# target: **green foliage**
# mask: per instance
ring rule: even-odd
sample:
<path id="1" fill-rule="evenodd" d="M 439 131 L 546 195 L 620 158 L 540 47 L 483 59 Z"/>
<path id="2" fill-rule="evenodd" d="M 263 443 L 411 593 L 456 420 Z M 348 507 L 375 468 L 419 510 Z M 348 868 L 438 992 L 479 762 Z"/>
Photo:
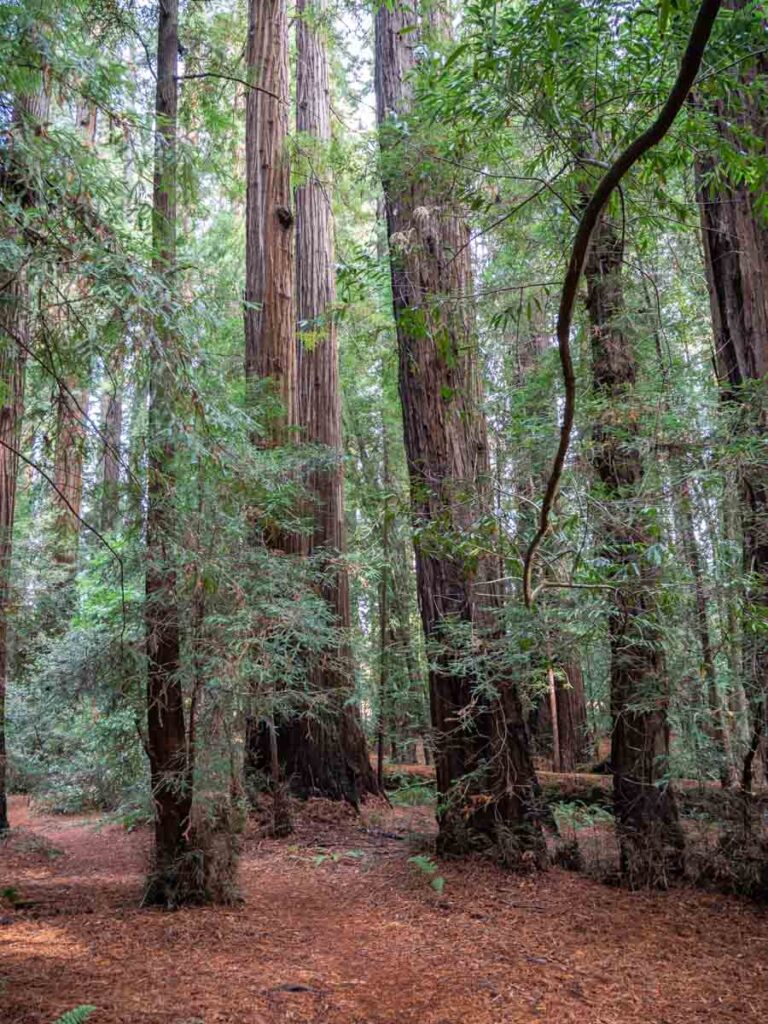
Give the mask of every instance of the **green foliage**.
<path id="1" fill-rule="evenodd" d="M 81 1005 L 66 1012 L 57 1019 L 53 1024 L 84 1024 L 96 1009 L 96 1007 L 91 1005 Z"/>
<path id="2" fill-rule="evenodd" d="M 328 862 L 335 864 L 348 860 L 358 860 L 365 857 L 365 851 L 353 849 L 344 851 L 334 851 L 328 854 L 324 853 L 315 855 L 312 859 L 312 864 L 316 867 Z"/>
<path id="3" fill-rule="evenodd" d="M 591 738 L 610 732 L 610 626 L 618 590 L 638 596 L 636 650 L 663 650 L 673 738 L 671 772 L 705 780 L 719 779 L 724 758 L 712 736 L 716 717 L 703 668 L 694 577 L 681 532 L 679 494 L 689 484 L 712 642 L 716 700 L 727 712 L 737 762 L 746 750 L 749 712 L 760 700 L 745 667 L 767 632 L 757 576 L 743 571 L 739 482 L 765 466 L 764 437 L 742 423 L 765 405 L 765 383 L 743 385 L 739 409 L 724 402 L 711 370 L 711 317 L 698 240 L 698 195 L 691 157 L 708 155 L 703 182 L 763 188 L 768 166 L 763 143 L 738 116 L 760 100 L 760 77 L 738 76 L 765 36 L 759 4 L 723 11 L 696 94 L 663 144 L 629 176 L 608 212 L 624 238 L 623 308 L 611 326 L 628 336 L 637 365 L 636 381 L 618 394 L 598 394 L 592 384 L 593 330 L 581 301 L 572 335 L 577 379 L 577 437 L 544 547 L 536 616 L 520 604 L 521 561 L 534 530 L 558 431 L 562 388 L 552 329 L 574 217 L 607 161 L 654 116 L 672 81 L 694 4 L 629 0 L 469 0 L 458 9 L 456 42 L 419 41 L 412 113 L 392 118 L 381 136 L 393 143 L 381 159 L 369 121 L 370 68 L 348 26 L 330 14 L 321 27 L 332 48 L 334 127 L 329 145 L 294 135 L 289 147 L 295 184 L 315 173 L 329 184 L 336 218 L 337 300 L 332 310 L 340 342 L 348 544 L 344 556 L 301 559 L 274 550 L 270 537 L 309 534 L 315 509 L 303 482 L 339 461 L 338 452 L 299 443 L 263 447 L 278 402 L 269 382 L 243 383 L 244 139 L 244 4 L 188 4 L 183 11 L 184 58 L 180 110 L 178 287 L 170 304 L 152 267 L 149 192 L 154 157 L 150 111 L 154 82 L 139 41 L 150 38 L 155 12 L 144 5 L 23 0 L 0 6 L 1 158 L 19 188 L 5 188 L 0 216 L 0 278 L 25 273 L 29 346 L 20 472 L 9 610 L 12 643 L 7 712 L 10 784 L 53 811 L 103 810 L 133 829 L 151 818 L 143 737 L 147 454 L 147 371 L 153 321 L 170 329 L 173 379 L 174 495 L 165 544 L 179 610 L 185 711 L 197 721 L 196 782 L 203 806 L 211 808 L 237 777 L 244 715 L 320 718 L 333 707 L 329 695 L 307 678 L 308 660 L 338 667 L 339 648 L 352 651 L 356 701 L 369 734 L 399 752 L 429 737 L 428 670 L 478 680 L 461 728 L 472 731 L 478 713 L 514 679 L 531 719 L 570 658 L 583 669 Z M 386 232 L 377 211 L 380 172 L 393 180 L 429 182 L 435 215 L 457 209 L 470 225 L 476 278 L 463 308 L 476 318 L 492 467 L 493 510 L 472 511 L 472 482 L 453 482 L 452 500 L 468 510 L 458 531 L 449 514 L 415 520 L 404 448 Z M 448 558 L 470 576 L 491 556 L 505 590 L 505 603 L 482 628 L 458 615 L 425 644 L 416 594 L 413 539 L 422 557 Z M 84 525 L 72 563 L 57 561 L 56 511 L 47 479 L 55 477 L 58 413 L 67 390 L 90 395 L 80 411 Z M 117 517 L 102 522 L 102 394 L 117 394 L 123 408 Z M 612 493 L 595 479 L 596 424 L 616 443 L 616 457 L 642 455 L 641 484 Z M 50 95 L 50 115 L 30 132 L 10 125 L 12 100 L 44 87 Z M 322 593 L 341 564 L 351 580 L 352 626 L 341 631 Z M 578 830 L 604 824 L 603 813 L 574 803 L 556 808 L 562 826 Z M 73 114 L 83 102 L 99 110 L 96 146 L 86 146 Z M 435 307 L 425 303 L 401 320 L 417 339 L 428 335 Z M 432 803 L 432 787 L 420 783 L 395 790 L 393 803 Z M 442 365 L 454 370 L 461 358 L 447 332 L 431 337 Z M 439 416 L 457 415 L 464 396 L 447 384 L 435 399 Z M 630 520 L 643 528 L 631 541 L 612 542 L 607 527 Z M 324 334 L 318 322 L 299 324 L 300 342 L 310 351 Z M 415 865 L 439 891 L 444 882 L 427 859 Z M 723 132 L 712 111 L 724 101 L 734 113 Z M 637 694 L 632 709 L 649 710 L 659 694 Z M 759 193 L 753 208 L 762 217 L 767 199 Z"/>
<path id="4" fill-rule="evenodd" d="M 414 866 L 420 873 L 428 878 L 430 887 L 439 895 L 443 892 L 445 885 L 445 881 L 444 877 L 438 874 L 438 866 L 428 857 L 424 855 L 414 855 L 408 859 L 408 862 Z"/>
<path id="5" fill-rule="evenodd" d="M 419 806 L 433 804 L 435 801 L 435 790 L 433 786 L 420 783 L 418 784 L 404 785 L 391 792 L 389 795 L 391 801 L 394 805 L 409 806 Z"/>
<path id="6" fill-rule="evenodd" d="M 559 831 L 567 830 L 575 832 L 600 826 L 608 825 L 613 823 L 613 815 L 604 808 L 596 804 L 588 804 L 581 801 L 573 801 L 569 802 L 558 802 L 553 805 L 553 811 Z"/>

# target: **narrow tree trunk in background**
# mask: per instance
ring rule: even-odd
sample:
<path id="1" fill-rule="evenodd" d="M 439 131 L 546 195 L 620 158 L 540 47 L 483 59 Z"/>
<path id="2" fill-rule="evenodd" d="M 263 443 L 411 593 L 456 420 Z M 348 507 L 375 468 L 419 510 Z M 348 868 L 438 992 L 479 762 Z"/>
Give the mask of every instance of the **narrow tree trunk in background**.
<path id="1" fill-rule="evenodd" d="M 726 624 L 726 648 L 729 670 L 729 707 L 733 724 L 732 732 L 735 764 L 744 755 L 749 740 L 750 716 L 744 680 L 743 637 L 744 630 L 740 615 L 742 592 L 741 580 L 734 581 L 729 571 L 730 566 L 726 565 L 725 588 L 721 585 L 718 590 L 722 603 L 721 621 Z M 740 526 L 740 497 L 731 472 L 726 475 L 722 504 L 721 519 L 724 539 L 731 548 L 743 547 Z M 715 528 L 710 524 L 710 534 L 715 537 Z"/>
<path id="2" fill-rule="evenodd" d="M 418 652 L 414 647 L 414 637 L 411 627 L 413 602 L 411 593 L 413 549 L 410 537 L 396 535 L 391 545 L 390 598 L 394 621 L 394 653 L 401 659 L 408 684 L 408 719 L 405 734 L 411 744 L 426 735 L 429 729 L 429 717 L 428 694 Z"/>
<path id="3" fill-rule="evenodd" d="M 18 458 L 24 409 L 24 385 L 27 350 L 30 340 L 28 326 L 29 308 L 27 282 L 23 268 L 0 274 L 0 448 L 0 834 L 9 828 L 7 801 L 6 703 L 9 655 L 9 615 L 11 580 L 12 544 L 17 490 Z M 49 97 L 42 85 L 37 95 L 20 98 L 12 119 L 14 127 L 22 134 L 47 120 Z M 33 205 L 35 201 L 24 180 L 22 168 L 16 165 L 15 154 L 12 146 L 6 150 L 4 164 L 0 166 L 4 189 L 17 194 L 25 205 Z"/>
<path id="4" fill-rule="evenodd" d="M 10 601 L 10 577 L 18 463 L 17 452 L 20 444 L 23 409 L 25 364 L 26 354 L 16 341 L 17 337 L 27 341 L 24 283 L 20 276 L 12 280 L 0 280 L 3 298 L 0 308 L 0 382 L 3 398 L 0 408 L 0 833 L 8 829 L 6 782 L 5 704 L 8 673 L 8 612 Z"/>
<path id="5" fill-rule="evenodd" d="M 53 500 L 56 511 L 54 557 L 61 565 L 73 567 L 76 562 L 83 488 L 83 469 L 85 454 L 86 430 L 85 418 L 88 404 L 88 387 L 75 375 L 68 375 L 59 389 L 57 408 L 56 439 L 54 466 L 54 480 L 56 487 Z M 97 120 L 95 108 L 90 105 L 78 103 L 75 115 L 75 127 L 86 147 L 92 148 L 95 143 Z M 83 296 L 83 283 L 81 279 L 71 288 L 75 296 Z"/>
<path id="6" fill-rule="evenodd" d="M 710 735 L 717 749 L 720 760 L 720 774 L 723 787 L 728 788 L 734 784 L 736 778 L 732 757 L 729 727 L 718 690 L 713 649 L 710 632 L 704 576 L 694 524 L 690 483 L 685 478 L 680 485 L 680 506 L 684 549 L 693 581 L 697 629 L 701 649 L 702 669 L 710 715 Z"/>
<path id="7" fill-rule="evenodd" d="M 389 653 L 389 603 L 388 599 L 390 546 L 389 537 L 389 514 L 388 503 L 385 503 L 382 531 L 382 551 L 383 563 L 379 588 L 379 691 L 377 765 L 377 781 L 380 789 L 383 785 L 383 772 L 384 748 L 388 725 L 389 686 L 388 681 Z M 385 441 L 385 465 L 386 463 L 386 439 Z M 385 481 L 387 475 L 385 469 Z"/>
<path id="8" fill-rule="evenodd" d="M 285 0 L 250 0 L 246 60 L 250 79 L 258 89 L 249 89 L 246 102 L 246 268 L 245 291 L 245 366 L 246 386 L 254 390 L 259 382 L 268 382 L 269 437 L 265 443 L 280 444 L 288 440 L 288 430 L 296 421 L 296 358 L 292 244 L 294 219 L 291 210 L 290 171 L 286 150 L 289 104 L 288 26 Z"/>
<path id="9" fill-rule="evenodd" d="M 581 666 L 574 658 L 568 657 L 560 665 L 560 671 L 556 673 L 556 684 L 555 695 L 556 699 L 560 755 L 560 770 L 564 772 L 572 772 L 587 759 L 589 752 L 589 744 L 584 681 Z"/>
<path id="10" fill-rule="evenodd" d="M 190 861 L 189 833 L 192 802 L 191 780 L 187 768 L 187 744 L 183 695 L 180 677 L 180 636 L 175 573 L 171 560 L 169 536 L 173 521 L 175 439 L 173 419 L 175 386 L 172 369 L 171 294 L 176 257 L 176 193 L 178 25 L 178 0 L 159 0 L 158 27 L 154 185 L 153 198 L 153 270 L 164 282 L 169 295 L 154 325 L 149 362 L 146 613 L 148 749 L 154 816 L 154 861 L 145 896 L 145 903 L 172 906 L 195 901 L 201 896 L 194 883 L 194 866 Z"/>
<path id="11" fill-rule="evenodd" d="M 370 492 L 381 492 L 386 496 L 389 507 L 386 536 L 382 535 L 382 549 L 387 578 L 386 617 L 388 621 L 386 636 L 391 636 L 387 646 L 387 690 L 394 674 L 403 673 L 408 682 L 409 725 L 426 751 L 428 742 L 429 726 L 428 692 L 419 647 L 420 635 L 414 636 L 412 626 L 415 607 L 415 581 L 412 538 L 400 511 L 402 500 L 401 489 L 391 470 L 391 430 L 386 413 L 382 413 L 380 426 L 382 447 L 381 472 L 377 466 L 377 461 L 367 450 L 359 430 L 351 430 L 357 443 L 359 465 Z M 386 722 L 388 731 L 398 724 L 390 719 Z M 383 214 L 383 203 L 376 209 Z M 379 608 L 382 595 L 379 586 Z"/>
<path id="12" fill-rule="evenodd" d="M 439 851 L 461 853 L 489 847 L 499 859 L 514 866 L 523 853 L 541 863 L 545 860 L 535 777 L 519 694 L 503 665 L 503 654 L 490 654 L 501 633 L 497 618 L 501 600 L 494 557 L 473 560 L 462 553 L 462 543 L 475 523 L 492 509 L 492 482 L 478 368 L 474 319 L 466 296 L 473 294 L 468 232 L 461 211 L 451 207 L 435 182 L 416 175 L 394 170 L 392 154 L 407 138 L 398 130 L 398 120 L 408 113 L 411 98 L 407 77 L 416 64 L 418 14 L 410 2 L 380 6 L 376 15 L 376 92 L 390 253 L 393 300 L 399 348 L 399 381 L 416 538 L 416 564 L 420 609 L 430 656 L 430 699 L 436 746 L 435 757 L 439 797 Z M 473 634 L 472 668 L 453 669 L 469 630 Z M 487 698 L 478 695 L 478 684 L 492 682 L 496 694 Z"/>
<path id="13" fill-rule="evenodd" d="M 552 768 L 555 773 L 562 771 L 559 730 L 556 685 L 554 670 L 550 664 L 547 671 L 548 689 L 547 697 L 550 709 L 550 717 L 552 728 Z"/>
<path id="14" fill-rule="evenodd" d="M 295 795 L 346 799 L 356 806 L 365 794 L 378 792 L 357 708 L 348 702 L 353 690 L 351 655 L 348 644 L 350 617 L 348 573 L 342 562 L 346 549 L 338 347 L 335 317 L 335 265 L 330 176 L 319 173 L 328 161 L 327 148 L 331 140 L 329 71 L 322 19 L 327 12 L 326 0 L 299 0 L 297 11 L 297 128 L 307 147 L 318 146 L 309 155 L 310 170 L 306 182 L 296 189 L 298 362 L 295 416 L 302 440 L 326 446 L 337 455 L 332 467 L 314 471 L 307 483 L 312 499 L 313 535 L 301 538 L 302 555 L 321 555 L 324 580 L 323 593 L 340 633 L 340 642 L 334 658 L 323 657 L 323 665 L 311 664 L 308 670 L 311 690 L 319 691 L 329 708 L 321 717 L 304 715 L 279 723 L 277 738 L 279 763 Z"/>
<path id="15" fill-rule="evenodd" d="M 620 870 L 625 881 L 632 887 L 662 886 L 682 870 L 683 838 L 669 776 L 668 684 L 654 592 L 658 582 L 657 572 L 642 555 L 652 542 L 643 514 L 641 492 L 645 469 L 642 453 L 636 441 L 638 416 L 631 406 L 637 368 L 632 344 L 621 328 L 625 310 L 621 273 L 624 244 L 606 213 L 596 227 L 586 267 L 587 301 L 592 340 L 592 373 L 594 394 L 606 402 L 593 431 L 593 464 L 611 510 L 601 526 L 604 556 L 612 562 L 617 578 L 614 604 L 609 616 L 612 735 L 611 763 L 614 779 L 614 804 L 621 857 Z"/>
<path id="16" fill-rule="evenodd" d="M 101 471 L 100 475 L 101 489 L 100 524 L 102 532 L 109 532 L 115 528 L 119 516 L 120 453 L 123 411 L 122 374 L 122 359 L 115 359 L 110 366 L 101 399 L 101 418 L 102 448 Z"/>
<path id="17" fill-rule="evenodd" d="M 85 450 L 86 431 L 84 416 L 87 412 L 88 391 L 78 386 L 76 378 L 68 377 L 60 391 L 57 406 L 56 442 L 54 472 L 55 485 L 54 504 L 56 508 L 54 558 L 62 565 L 74 566 L 76 560 L 83 489 L 83 469 Z"/>
<path id="18" fill-rule="evenodd" d="M 743 183 L 723 183 L 721 159 L 701 158 L 697 163 L 703 242 L 715 341 L 715 363 L 725 401 L 740 409 L 737 430 L 764 446 L 768 428 L 768 234 L 764 213 L 756 204 L 765 198 L 765 184 L 755 191 Z M 723 141 L 743 153 L 745 134 L 759 141 L 758 155 L 762 157 L 768 144 L 768 57 L 763 51 L 752 60 L 739 62 L 727 100 L 716 100 L 710 108 Z M 768 616 L 768 469 L 760 451 L 746 458 L 741 468 L 740 490 L 745 569 L 755 581 L 748 595 L 757 615 Z M 751 779 L 754 739 L 763 733 L 768 712 L 768 640 L 761 634 L 751 637 L 747 653 L 747 692 L 752 720 L 749 770 L 745 775 Z M 768 22 L 758 4 L 753 13 L 755 48 L 763 45 Z M 742 12 L 749 6 L 746 0 L 726 0 L 725 8 Z M 717 164 L 718 178 L 712 179 Z"/>
<path id="19" fill-rule="evenodd" d="M 585 688 L 582 671 L 575 653 L 555 635 L 550 643 L 556 654 L 553 661 L 555 703 L 551 703 L 549 692 L 540 698 L 529 719 L 537 754 L 548 753 L 548 737 L 554 739 L 556 730 L 559 743 L 557 757 L 553 748 L 553 759 L 558 761 L 559 771 L 570 772 L 590 758 Z M 547 348 L 547 337 L 542 327 L 536 329 L 529 323 L 526 330 L 519 331 L 511 348 L 514 356 L 514 363 L 509 390 L 524 388 L 538 368 Z M 516 511 L 518 538 L 524 538 L 533 524 L 532 512 L 538 495 L 543 491 L 544 483 L 539 472 L 522 451 L 515 466 L 515 491 L 521 496 Z M 541 397 L 537 393 L 535 403 L 526 403 L 526 410 L 534 421 L 541 416 Z M 554 391 L 546 395 L 553 409 L 556 405 Z M 560 575 L 556 564 L 552 569 L 556 577 Z M 558 715 L 555 721 L 552 717 L 553 707 Z"/>

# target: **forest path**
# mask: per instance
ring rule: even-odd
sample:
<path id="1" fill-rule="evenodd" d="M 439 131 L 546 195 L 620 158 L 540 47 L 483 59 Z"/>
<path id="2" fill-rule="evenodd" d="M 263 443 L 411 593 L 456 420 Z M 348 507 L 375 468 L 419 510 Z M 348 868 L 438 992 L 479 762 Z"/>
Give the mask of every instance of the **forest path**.
<path id="1" fill-rule="evenodd" d="M 319 803 L 300 816 L 296 835 L 280 841 L 247 836 L 240 868 L 245 903 L 238 907 L 193 909 L 170 913 L 138 909 L 148 837 L 91 819 L 36 816 L 17 797 L 10 808 L 17 828 L 0 850 L 0 889 L 14 888 L 17 905 L 0 908 L 0 1021 L 4 1024 L 49 1024 L 65 1010 L 86 1002 L 97 1006 L 91 1024 L 525 1024 L 536 1021 L 588 1024 L 755 1024 L 768 1020 L 768 920 L 765 913 L 738 899 L 684 890 L 666 894 L 630 894 L 554 869 L 539 879 L 514 877 L 478 863 L 439 865 L 445 888 L 440 894 L 408 859 L 415 847 L 406 834 L 429 828 L 429 812 L 420 808 L 370 809 L 358 820 L 341 808 Z"/>

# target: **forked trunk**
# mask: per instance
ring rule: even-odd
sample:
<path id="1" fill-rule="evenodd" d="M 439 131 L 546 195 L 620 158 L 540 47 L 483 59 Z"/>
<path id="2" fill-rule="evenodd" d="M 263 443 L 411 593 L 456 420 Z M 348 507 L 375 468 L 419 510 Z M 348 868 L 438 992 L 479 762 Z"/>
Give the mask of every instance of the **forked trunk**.
<path id="1" fill-rule="evenodd" d="M 315 795 L 335 799 L 346 798 L 356 806 L 365 794 L 379 792 L 356 707 L 348 702 L 353 690 L 351 656 L 347 636 L 350 625 L 349 580 L 343 561 L 346 549 L 338 347 L 335 313 L 335 266 L 330 174 L 321 172 L 328 164 L 331 135 L 330 87 L 325 34 L 326 0 L 299 0 L 297 11 L 297 129 L 309 150 L 307 180 L 296 189 L 296 263 L 298 329 L 296 418 L 302 440 L 326 446 L 336 454 L 332 466 L 312 472 L 307 483 L 311 500 L 307 512 L 314 520 L 313 534 L 300 538 L 301 554 L 319 556 L 325 581 L 323 591 L 339 633 L 339 644 L 333 656 L 308 665 L 310 693 L 319 692 L 326 710 L 321 718 L 301 715 L 277 724 L 278 762 L 292 792 L 301 796 Z"/>

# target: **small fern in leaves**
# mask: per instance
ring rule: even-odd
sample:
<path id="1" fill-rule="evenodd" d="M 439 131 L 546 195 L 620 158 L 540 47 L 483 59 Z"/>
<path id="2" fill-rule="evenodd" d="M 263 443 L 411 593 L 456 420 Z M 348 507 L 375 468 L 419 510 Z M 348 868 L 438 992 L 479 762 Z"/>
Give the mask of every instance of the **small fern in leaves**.
<path id="1" fill-rule="evenodd" d="M 423 855 L 417 855 L 409 858 L 409 863 L 413 864 L 419 871 L 429 878 L 430 887 L 435 890 L 438 894 L 442 894 L 445 884 L 445 879 L 441 876 L 437 874 L 438 867 L 430 858 Z"/>
<path id="2" fill-rule="evenodd" d="M 89 1005 L 82 1005 L 66 1012 L 55 1021 L 54 1024 L 84 1024 L 97 1007 Z"/>

